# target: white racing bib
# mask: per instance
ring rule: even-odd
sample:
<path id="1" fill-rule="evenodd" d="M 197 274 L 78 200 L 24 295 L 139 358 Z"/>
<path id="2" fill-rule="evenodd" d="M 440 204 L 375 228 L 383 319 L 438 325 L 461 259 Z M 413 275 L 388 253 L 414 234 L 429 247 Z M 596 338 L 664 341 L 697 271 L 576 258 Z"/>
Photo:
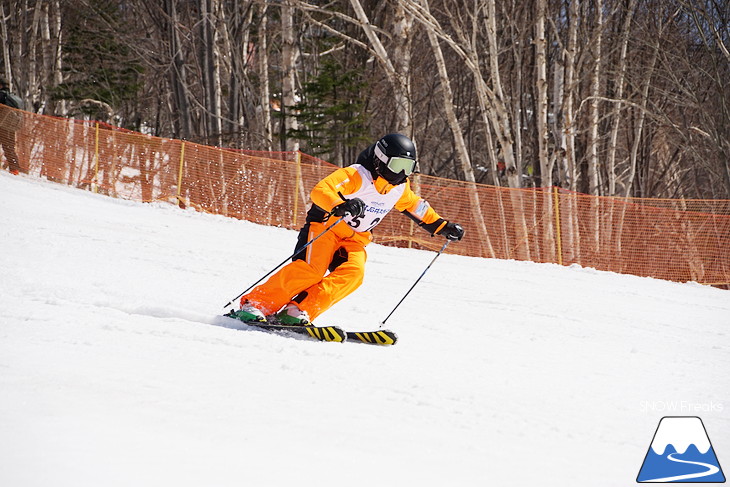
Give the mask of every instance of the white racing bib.
<path id="1" fill-rule="evenodd" d="M 349 226 L 358 232 L 364 232 L 372 230 L 391 210 L 403 194 L 406 188 L 406 183 L 398 185 L 385 194 L 380 194 L 376 189 L 370 171 L 361 165 L 356 165 L 352 166 L 356 167 L 362 181 L 359 189 L 354 193 L 345 196 L 349 199 L 360 198 L 365 204 L 365 212 L 363 216 L 355 218 L 348 214 L 344 220 Z"/>

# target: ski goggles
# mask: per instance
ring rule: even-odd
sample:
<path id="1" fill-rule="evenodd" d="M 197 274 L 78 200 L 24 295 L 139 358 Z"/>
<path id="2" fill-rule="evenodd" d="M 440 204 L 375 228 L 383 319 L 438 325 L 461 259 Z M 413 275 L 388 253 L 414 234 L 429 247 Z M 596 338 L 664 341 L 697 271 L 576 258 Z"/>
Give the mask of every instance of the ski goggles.
<path id="1" fill-rule="evenodd" d="M 416 165 L 416 160 L 414 159 L 402 157 L 388 157 L 376 144 L 375 149 L 375 154 L 392 172 L 397 174 L 404 170 L 405 175 L 408 176 L 414 172 Z"/>

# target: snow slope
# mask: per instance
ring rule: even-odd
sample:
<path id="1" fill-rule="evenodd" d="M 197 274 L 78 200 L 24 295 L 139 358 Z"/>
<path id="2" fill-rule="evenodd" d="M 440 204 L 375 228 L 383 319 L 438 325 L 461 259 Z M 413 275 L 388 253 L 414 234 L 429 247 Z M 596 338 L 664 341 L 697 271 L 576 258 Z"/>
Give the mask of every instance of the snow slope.
<path id="1" fill-rule="evenodd" d="M 442 255 L 387 324 L 399 333 L 400 343 L 390 348 L 305 341 L 254 331 L 228 328 L 218 316 L 222 305 L 292 253 L 296 232 L 177 209 L 170 205 L 127 202 L 4 172 L 0 174 L 0 486 L 140 486 L 419 485 L 612 486 L 633 484 L 662 415 L 701 415 L 721 464 L 730 465 L 730 297 L 728 291 L 571 267 Z M 369 249 L 368 273 L 362 288 L 322 316 L 320 322 L 374 330 L 435 255 L 431 252 L 390 248 L 372 244 Z"/>

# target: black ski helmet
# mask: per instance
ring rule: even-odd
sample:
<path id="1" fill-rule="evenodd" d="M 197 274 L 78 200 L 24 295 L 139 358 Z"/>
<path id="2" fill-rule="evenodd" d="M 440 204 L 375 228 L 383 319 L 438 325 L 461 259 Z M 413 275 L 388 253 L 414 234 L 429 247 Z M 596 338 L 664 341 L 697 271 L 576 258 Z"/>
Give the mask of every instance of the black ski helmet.
<path id="1" fill-rule="evenodd" d="M 374 153 L 377 173 L 391 184 L 396 185 L 403 183 L 409 175 L 414 172 L 416 165 L 416 148 L 414 143 L 407 137 L 401 134 L 393 133 L 384 136 L 375 143 Z"/>

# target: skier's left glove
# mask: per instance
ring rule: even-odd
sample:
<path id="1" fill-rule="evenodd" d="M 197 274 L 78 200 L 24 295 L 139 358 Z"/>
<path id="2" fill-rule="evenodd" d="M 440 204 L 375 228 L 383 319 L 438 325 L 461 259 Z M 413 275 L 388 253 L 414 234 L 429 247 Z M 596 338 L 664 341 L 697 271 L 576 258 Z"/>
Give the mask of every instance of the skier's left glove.
<path id="1" fill-rule="evenodd" d="M 465 233 L 463 228 L 459 224 L 451 222 L 447 222 L 445 226 L 438 232 L 438 235 L 442 235 L 447 239 L 453 241 L 457 241 L 462 239 Z"/>
<path id="2" fill-rule="evenodd" d="M 333 208 L 332 213 L 336 216 L 343 216 L 346 214 L 350 214 L 354 218 L 358 218 L 362 217 L 365 213 L 365 204 L 360 198 L 346 199 L 343 196 L 344 202 Z"/>

